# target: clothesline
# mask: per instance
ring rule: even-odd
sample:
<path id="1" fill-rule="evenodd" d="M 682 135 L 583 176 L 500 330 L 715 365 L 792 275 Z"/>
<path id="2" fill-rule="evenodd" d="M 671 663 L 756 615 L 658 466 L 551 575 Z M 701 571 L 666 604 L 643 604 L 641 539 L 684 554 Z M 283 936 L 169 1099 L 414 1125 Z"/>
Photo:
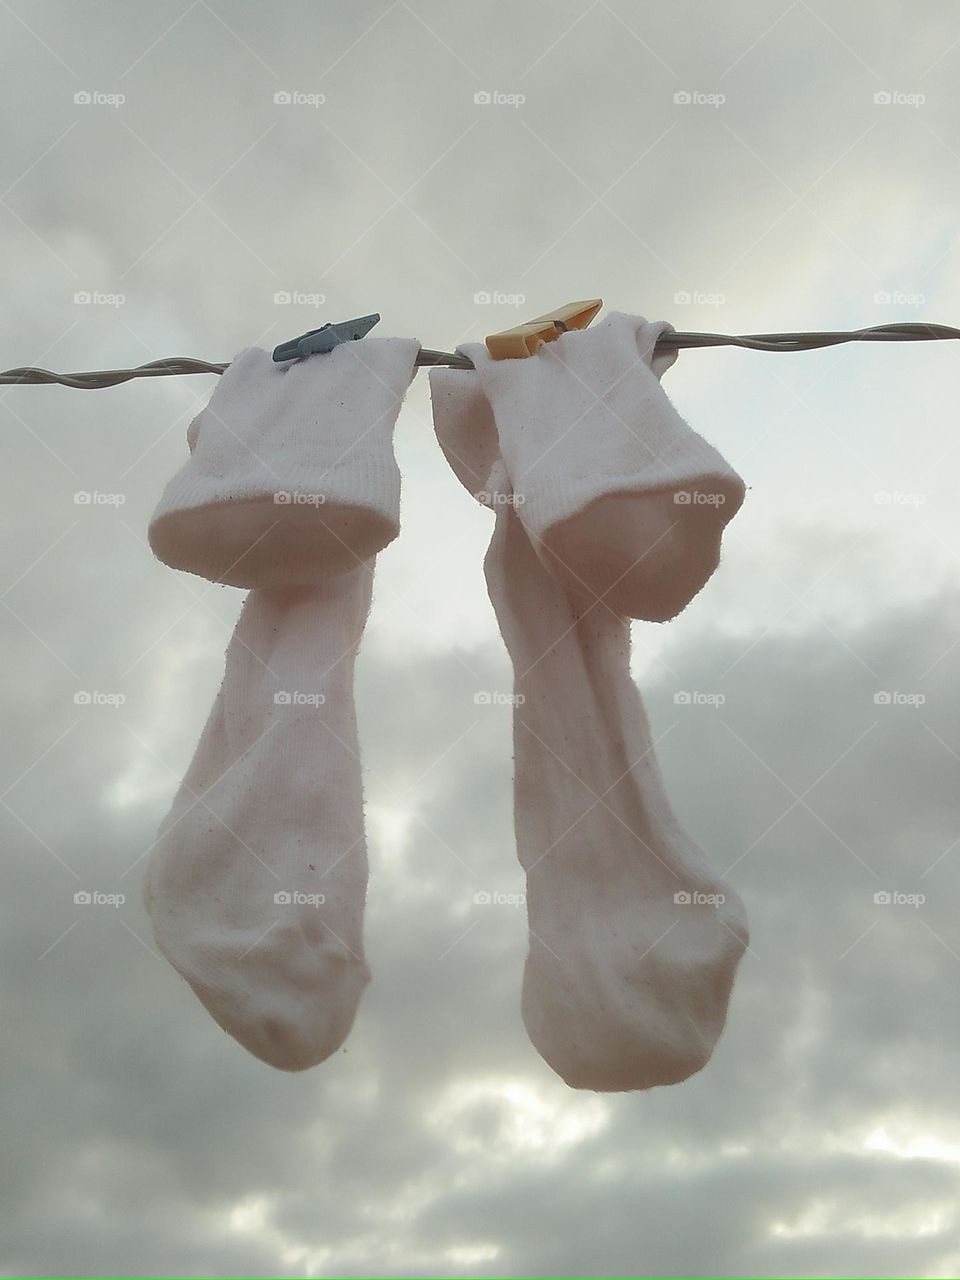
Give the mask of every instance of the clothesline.
<path id="1" fill-rule="evenodd" d="M 657 351 L 724 346 L 771 352 L 811 350 L 857 341 L 919 341 L 960 339 L 960 328 L 943 325 L 913 322 L 873 326 L 857 330 L 736 335 L 674 331 L 661 334 L 656 344 Z M 19 367 L 0 372 L 0 385 L 32 385 L 55 384 L 78 389 L 97 389 L 115 386 L 133 379 L 206 373 L 223 374 L 230 362 L 211 362 L 188 357 L 172 357 L 151 362 L 129 369 L 93 371 L 63 374 L 35 367 Z M 421 348 L 415 362 L 420 368 L 439 365 L 466 369 L 473 368 L 472 360 L 460 354 Z"/>

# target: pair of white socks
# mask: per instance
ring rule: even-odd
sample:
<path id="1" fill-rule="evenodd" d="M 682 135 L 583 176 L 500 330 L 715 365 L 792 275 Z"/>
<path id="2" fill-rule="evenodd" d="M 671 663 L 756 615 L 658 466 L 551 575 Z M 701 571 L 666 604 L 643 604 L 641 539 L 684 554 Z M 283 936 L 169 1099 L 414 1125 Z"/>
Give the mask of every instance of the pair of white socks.
<path id="1" fill-rule="evenodd" d="M 488 587 L 515 670 L 515 813 L 518 855 L 526 870 L 530 944 L 522 1010 L 532 1041 L 549 1064 L 574 1088 L 636 1090 L 683 1079 L 705 1063 L 723 1026 L 731 984 L 748 935 L 741 903 L 716 877 L 668 808 L 640 696 L 629 677 L 629 616 L 660 620 L 674 616 L 704 584 L 718 563 L 722 528 L 743 501 L 743 483 L 675 411 L 658 380 L 672 359 L 653 356 L 662 326 L 615 313 L 589 330 L 566 334 L 527 359 L 492 362 L 482 344 L 464 346 L 477 371 L 435 368 L 430 380 L 438 440 L 463 484 L 498 514 L 485 564 Z M 366 339 L 290 365 L 276 366 L 265 351 L 247 350 L 230 366 L 188 434 L 192 457 L 167 487 L 150 527 L 151 546 L 167 564 L 251 590 L 227 653 L 224 682 L 149 864 L 145 894 L 158 944 L 221 1025 L 258 1057 L 282 1069 L 299 1070 L 321 1062 L 344 1043 L 369 976 L 363 953 L 362 922 L 367 878 L 359 752 L 353 700 L 353 665 L 368 611 L 375 555 L 398 531 L 399 482 L 391 434 L 420 346 L 411 339 Z"/>

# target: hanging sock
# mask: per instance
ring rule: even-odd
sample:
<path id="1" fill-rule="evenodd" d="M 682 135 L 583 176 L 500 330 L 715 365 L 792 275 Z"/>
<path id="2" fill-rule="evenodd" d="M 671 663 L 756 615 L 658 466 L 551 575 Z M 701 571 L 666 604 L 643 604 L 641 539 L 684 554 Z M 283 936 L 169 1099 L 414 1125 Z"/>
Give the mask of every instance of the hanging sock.
<path id="1" fill-rule="evenodd" d="M 644 705 L 629 672 L 630 623 L 568 591 L 546 573 L 511 506 L 502 505 L 484 565 L 488 588 L 514 668 L 515 827 L 519 860 L 526 870 L 529 941 L 521 1007 L 531 1041 L 554 1070 L 572 1087 L 608 1091 L 640 1089 L 682 1081 L 705 1065 L 723 1028 L 735 971 L 748 939 L 745 913 L 737 894 L 711 871 L 702 853 L 675 818 L 664 790 Z"/>
<path id="2" fill-rule="evenodd" d="M 224 679 L 193 759 L 160 833 L 146 874 L 145 897 L 158 946 L 189 983 L 218 1023 L 256 1056 L 277 1067 L 295 1071 L 317 1064 L 339 1048 L 349 1032 L 369 973 L 364 958 L 362 926 L 367 880 L 359 748 L 353 698 L 353 664 L 371 599 L 372 563 L 313 588 L 261 589 L 248 595 L 227 652 Z"/>
<path id="3" fill-rule="evenodd" d="M 704 585 L 719 563 L 722 531 L 742 503 L 745 485 L 716 450 L 682 420 L 658 381 L 676 358 L 676 351 L 653 357 L 657 338 L 672 325 L 614 312 L 589 329 L 569 331 L 527 359 L 493 360 L 482 343 L 466 343 L 459 349 L 475 363 L 479 387 L 491 406 L 517 512 L 539 557 L 551 574 L 571 590 L 606 603 L 618 615 L 662 622 L 678 614 Z"/>
<path id="4" fill-rule="evenodd" d="M 144 895 L 158 945 L 220 1025 L 256 1056 L 278 1068 L 301 1071 L 335 1053 L 349 1033 L 369 973 L 364 957 L 362 927 L 367 880 L 361 772 L 353 689 L 354 662 L 370 604 L 375 553 L 398 528 L 399 487 L 391 434 L 419 347 L 415 340 L 387 339 L 354 343 L 278 371 L 267 352 L 251 349 L 226 370 L 211 403 L 191 426 L 192 459 L 168 487 L 153 527 L 178 567 L 255 587 L 246 600 L 227 652 L 223 682 L 185 778 L 159 833 L 147 872 Z M 273 485 L 280 493 L 321 495 L 325 501 L 272 503 Z"/>
<path id="5" fill-rule="evenodd" d="M 191 457 L 167 485 L 149 526 L 149 541 L 155 555 L 167 564 L 214 581 L 242 587 L 309 585 L 349 571 L 384 548 L 398 534 L 400 477 L 392 447 L 393 428 L 419 344 L 409 339 L 369 339 L 340 345 L 328 354 L 280 365 L 257 347 L 242 352 L 226 370 L 208 403 L 187 430 Z"/>
<path id="6" fill-rule="evenodd" d="M 594 578 L 571 590 L 544 568 L 542 544 L 529 536 L 529 516 L 494 445 L 507 434 L 485 397 L 482 373 L 436 368 L 430 375 L 436 434 L 454 471 L 474 496 L 497 511 L 495 532 L 485 560 L 487 586 L 514 669 L 514 808 L 518 858 L 526 870 L 529 949 L 523 984 L 522 1014 L 530 1039 L 549 1065 L 572 1087 L 604 1091 L 642 1089 L 681 1081 L 704 1066 L 722 1030 L 735 972 L 749 935 L 739 896 L 710 870 L 702 852 L 678 823 L 665 794 L 643 703 L 629 673 L 630 625 L 602 601 Z M 551 382 L 545 371 L 532 372 L 537 357 L 508 361 L 516 384 L 528 367 L 538 386 Z M 539 491 L 536 521 L 543 531 L 556 525 L 546 493 Z M 623 406 L 641 432 L 645 423 L 638 406 Z M 551 490 L 557 506 L 566 511 L 565 488 L 559 483 Z M 647 610 L 635 581 L 633 605 L 642 616 Z M 552 365 L 556 378 L 569 388 L 565 367 Z M 551 405 L 562 398 L 548 386 Z"/>

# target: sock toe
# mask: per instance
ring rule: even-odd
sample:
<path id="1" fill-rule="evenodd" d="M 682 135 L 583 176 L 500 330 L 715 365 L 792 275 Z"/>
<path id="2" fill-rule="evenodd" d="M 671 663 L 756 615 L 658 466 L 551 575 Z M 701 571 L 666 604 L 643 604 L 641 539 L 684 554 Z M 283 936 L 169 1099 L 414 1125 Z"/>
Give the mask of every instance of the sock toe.
<path id="1" fill-rule="evenodd" d="M 208 948 L 195 944 L 184 954 L 160 937 L 158 941 L 170 961 L 184 977 L 216 1022 L 251 1053 L 275 1068 L 297 1072 L 322 1063 L 342 1046 L 352 1028 L 361 996 L 371 977 L 366 962 L 332 937 L 307 947 L 296 928 L 277 929 L 257 945 L 245 934 Z"/>
<path id="2" fill-rule="evenodd" d="M 599 1091 L 628 1091 L 680 1083 L 705 1066 L 724 1027 L 729 997 L 738 963 L 748 942 L 745 915 L 739 899 L 728 890 L 721 908 L 672 902 L 645 903 L 641 930 L 626 917 L 608 919 L 602 928 L 590 929 L 586 914 L 581 913 L 581 927 L 565 930 L 563 940 L 555 939 L 556 951 L 534 923 L 524 982 L 522 1009 L 527 1033 L 545 1061 L 570 1087 Z"/>

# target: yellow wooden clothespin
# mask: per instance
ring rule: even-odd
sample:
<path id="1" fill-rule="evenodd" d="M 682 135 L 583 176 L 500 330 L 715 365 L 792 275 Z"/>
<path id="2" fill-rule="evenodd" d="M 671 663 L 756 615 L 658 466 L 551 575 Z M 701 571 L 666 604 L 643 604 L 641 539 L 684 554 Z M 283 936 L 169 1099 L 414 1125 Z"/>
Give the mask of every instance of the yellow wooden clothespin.
<path id="1" fill-rule="evenodd" d="M 601 298 L 566 304 L 547 314 L 507 330 L 487 336 L 484 342 L 492 359 L 525 358 L 534 355 L 544 343 L 552 341 L 569 329 L 584 329 L 591 323 L 603 305 Z"/>

